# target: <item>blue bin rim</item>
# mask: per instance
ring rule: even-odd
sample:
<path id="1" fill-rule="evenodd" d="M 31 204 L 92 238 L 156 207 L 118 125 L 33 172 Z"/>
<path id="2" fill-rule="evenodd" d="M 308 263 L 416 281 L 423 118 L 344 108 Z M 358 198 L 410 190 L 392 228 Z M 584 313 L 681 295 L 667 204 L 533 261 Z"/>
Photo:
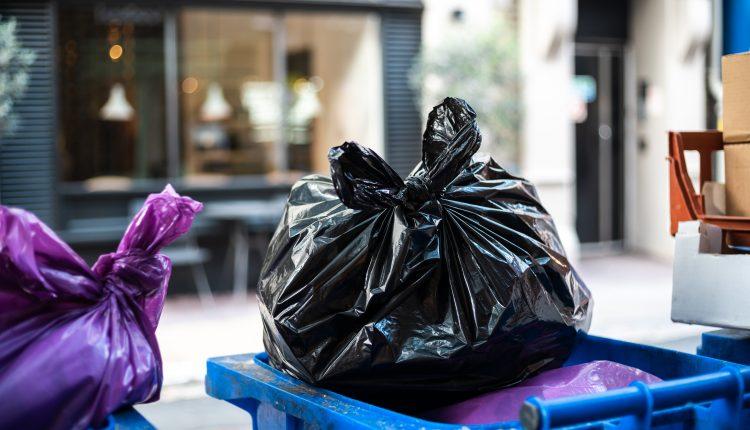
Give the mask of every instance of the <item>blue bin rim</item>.
<path id="1" fill-rule="evenodd" d="M 325 389 L 313 386 L 280 371 L 268 364 L 268 355 L 264 352 L 232 356 L 209 358 L 208 363 L 210 375 L 212 363 L 227 366 L 227 360 L 231 360 L 243 367 L 245 371 L 252 371 L 252 367 L 247 366 L 248 362 L 263 370 L 263 375 L 258 381 L 271 390 L 283 390 L 289 388 L 285 393 L 295 397 L 295 401 L 303 403 L 316 403 L 321 407 L 323 402 L 328 406 L 333 406 L 338 404 L 347 406 L 347 410 L 342 412 L 342 420 L 350 420 L 352 426 L 366 422 L 398 422 L 400 429 L 456 429 L 457 425 L 453 424 L 434 422 L 397 412 L 371 404 Z M 512 428 L 518 428 L 520 424 L 516 421 L 501 423 L 459 426 L 470 430 L 482 430 Z M 212 391 L 213 387 L 207 375 L 206 384 L 206 390 L 209 395 L 222 399 L 224 396 L 215 396 Z M 263 402 L 274 402 L 269 399 L 259 399 Z M 306 394 L 312 395 L 313 399 L 304 398 Z M 285 383 L 286 387 L 280 387 L 281 383 Z"/>
<path id="2" fill-rule="evenodd" d="M 228 397 L 214 391 L 221 391 L 220 387 L 216 387 L 211 382 L 212 366 L 228 368 L 236 366 L 242 374 L 253 368 L 262 369 L 263 376 L 256 381 L 264 385 L 271 392 L 283 392 L 284 402 L 257 395 L 261 389 L 255 391 L 247 398 L 255 398 L 264 403 L 273 403 L 276 408 L 288 413 L 285 402 L 292 400 L 305 406 L 328 407 L 346 406 L 346 411 L 334 410 L 333 414 L 338 414 L 337 421 L 348 420 L 350 424 L 363 425 L 386 421 L 399 423 L 399 428 L 466 429 L 474 430 L 516 428 L 520 427 L 520 421 L 516 420 L 485 424 L 469 424 L 463 425 L 435 422 L 386 409 L 327 390 L 315 387 L 282 372 L 268 364 L 268 354 L 262 353 L 212 358 L 208 360 L 209 375 L 206 380 L 206 390 L 209 395 L 232 402 Z M 578 339 L 585 342 L 603 343 L 636 349 L 657 350 L 692 360 L 696 360 L 714 366 L 716 370 L 710 371 L 691 377 L 682 377 L 664 381 L 670 385 L 692 384 L 699 379 L 703 381 L 714 378 L 726 378 L 725 371 L 719 371 L 725 367 L 743 369 L 742 374 L 750 382 L 750 368 L 741 365 L 720 360 L 662 348 L 584 334 Z M 530 403 L 535 407 L 541 408 L 541 415 L 547 414 L 547 403 L 552 403 L 552 412 L 563 409 L 567 404 L 579 406 L 584 402 L 596 399 L 599 394 L 563 398 L 550 401 L 538 400 Z M 628 392 L 633 391 L 634 387 L 627 387 L 607 392 L 611 398 L 624 391 Z M 664 383 L 657 383 L 646 387 L 651 387 Z M 306 392 L 312 398 L 304 398 Z M 747 391 L 749 383 L 743 389 Z"/>
<path id="3" fill-rule="evenodd" d="M 454 429 L 458 426 L 467 429 L 494 429 L 505 428 L 497 426 L 508 426 L 508 428 L 516 428 L 520 426 L 520 422 L 516 420 L 485 424 L 473 424 L 461 425 L 449 423 L 443 423 L 398 412 L 353 398 L 327 389 L 312 386 L 319 392 L 341 401 L 368 409 L 382 417 L 387 417 L 402 423 L 413 419 L 422 429 L 426 425 L 433 429 L 442 428 L 447 428 Z M 305 382 L 297 379 L 280 371 L 272 366 L 268 361 L 269 357 L 266 351 L 252 354 L 252 361 L 259 366 L 270 371 L 285 377 L 292 381 L 310 385 Z"/>

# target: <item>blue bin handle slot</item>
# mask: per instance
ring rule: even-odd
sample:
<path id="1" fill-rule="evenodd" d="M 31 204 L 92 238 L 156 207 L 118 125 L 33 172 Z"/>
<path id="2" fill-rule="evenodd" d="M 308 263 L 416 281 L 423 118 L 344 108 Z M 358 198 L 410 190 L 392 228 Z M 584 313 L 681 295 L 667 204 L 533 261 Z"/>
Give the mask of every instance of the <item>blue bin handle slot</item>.
<path id="1" fill-rule="evenodd" d="M 628 387 L 601 393 L 548 400 L 532 397 L 527 400 L 520 411 L 520 419 L 524 429 L 545 430 L 595 421 L 622 418 L 617 428 L 624 429 L 649 428 L 655 411 L 693 404 L 710 403 L 706 417 L 712 422 L 712 428 L 739 428 L 741 409 L 750 405 L 750 368 L 726 367 L 718 372 L 648 385 L 637 382 Z"/>

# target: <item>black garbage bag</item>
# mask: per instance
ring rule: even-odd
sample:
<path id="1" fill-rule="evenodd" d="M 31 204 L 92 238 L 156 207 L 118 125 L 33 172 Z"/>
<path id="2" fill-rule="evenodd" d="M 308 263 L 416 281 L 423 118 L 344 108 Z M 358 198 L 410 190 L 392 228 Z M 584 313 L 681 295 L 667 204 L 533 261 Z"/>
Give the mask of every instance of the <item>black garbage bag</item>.
<path id="1" fill-rule="evenodd" d="M 543 370 L 560 366 L 569 355 L 578 329 L 588 330 L 592 305 L 590 294 L 566 258 L 552 220 L 539 201 L 532 184 L 505 171 L 486 155 L 472 158 L 482 139 L 471 107 L 461 99 L 448 98 L 431 111 L 423 137 L 423 160 L 404 182 L 376 153 L 351 141 L 329 151 L 332 179 L 319 175 L 306 176 L 293 187 L 282 220 L 272 239 L 262 270 L 259 293 L 264 330 L 264 344 L 273 366 L 304 381 L 376 404 L 400 410 L 414 410 L 448 403 L 485 391 L 516 383 Z"/>

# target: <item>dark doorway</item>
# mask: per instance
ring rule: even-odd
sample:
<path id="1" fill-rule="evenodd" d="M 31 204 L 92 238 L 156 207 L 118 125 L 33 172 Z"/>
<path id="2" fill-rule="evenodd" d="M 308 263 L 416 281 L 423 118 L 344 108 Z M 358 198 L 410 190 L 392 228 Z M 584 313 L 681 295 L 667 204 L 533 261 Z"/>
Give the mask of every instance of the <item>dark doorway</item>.
<path id="1" fill-rule="evenodd" d="M 578 0 L 578 24 L 575 37 L 576 46 L 575 59 L 575 86 L 578 99 L 576 114 L 576 228 L 581 243 L 622 245 L 624 233 L 624 91 L 624 53 L 628 38 L 630 7 L 630 0 Z"/>
<path id="2" fill-rule="evenodd" d="M 576 88 L 579 99 L 579 108 L 576 121 L 576 228 L 581 243 L 621 242 L 623 238 L 624 213 L 623 86 L 623 50 L 620 44 L 594 43 L 577 43 L 575 61 Z"/>

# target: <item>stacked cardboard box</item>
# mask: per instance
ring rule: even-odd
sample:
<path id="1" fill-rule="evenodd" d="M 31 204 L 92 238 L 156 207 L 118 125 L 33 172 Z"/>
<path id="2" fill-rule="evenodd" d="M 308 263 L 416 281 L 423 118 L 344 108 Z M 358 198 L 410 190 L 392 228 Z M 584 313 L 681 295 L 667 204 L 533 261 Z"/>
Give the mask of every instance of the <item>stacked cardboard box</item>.
<path id="1" fill-rule="evenodd" d="M 726 209 L 728 215 L 745 216 L 750 217 L 750 52 L 738 54 L 727 55 L 722 58 L 723 94 L 723 132 L 725 160 L 726 184 Z"/>

